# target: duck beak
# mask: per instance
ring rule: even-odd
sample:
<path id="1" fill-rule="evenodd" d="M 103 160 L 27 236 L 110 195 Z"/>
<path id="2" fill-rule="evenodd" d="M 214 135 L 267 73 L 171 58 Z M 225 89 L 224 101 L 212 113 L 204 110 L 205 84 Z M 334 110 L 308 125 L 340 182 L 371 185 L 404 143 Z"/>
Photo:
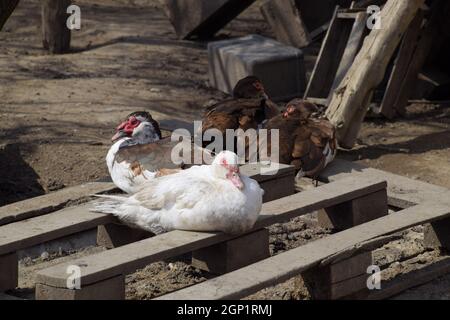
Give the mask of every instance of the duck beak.
<path id="1" fill-rule="evenodd" d="M 122 138 L 127 136 L 127 135 L 124 130 L 121 130 L 117 131 L 115 135 L 111 138 L 112 142 L 114 142 Z"/>
<path id="2" fill-rule="evenodd" d="M 230 179 L 234 186 L 240 190 L 243 190 L 244 188 L 244 184 L 242 180 L 238 174 L 237 175 L 233 175 Z"/>

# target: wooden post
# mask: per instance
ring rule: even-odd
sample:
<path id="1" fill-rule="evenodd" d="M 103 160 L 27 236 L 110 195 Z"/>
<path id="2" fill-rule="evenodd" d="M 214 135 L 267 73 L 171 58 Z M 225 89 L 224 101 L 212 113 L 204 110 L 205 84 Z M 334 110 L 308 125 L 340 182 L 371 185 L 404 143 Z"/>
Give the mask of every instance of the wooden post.
<path id="1" fill-rule="evenodd" d="M 11 253 L 4 255 L 0 255 L 0 292 L 10 290 L 16 288 L 18 284 L 18 257 L 16 252 Z"/>
<path id="2" fill-rule="evenodd" d="M 214 274 L 222 274 L 230 272 L 267 258 L 270 256 L 269 249 L 269 233 L 267 229 L 262 229 L 246 235 L 223 243 L 200 249 L 192 252 L 192 265 L 197 268 L 207 271 Z"/>
<path id="3" fill-rule="evenodd" d="M 107 225 L 99 225 L 97 229 L 97 245 L 110 249 L 122 246 L 131 243 L 145 239 L 154 236 L 150 232 L 138 229 L 133 229 L 125 225 L 112 223 Z"/>
<path id="4" fill-rule="evenodd" d="M 70 0 L 42 0 L 42 25 L 43 43 L 43 47 L 53 53 L 67 53 L 70 49 L 70 45 L 71 33 L 66 24 L 68 17 L 66 10 L 70 4 Z"/>
<path id="5" fill-rule="evenodd" d="M 318 218 L 319 225 L 322 227 L 337 230 L 344 230 L 379 218 L 388 215 L 387 191 L 385 189 L 369 195 L 332 207 L 324 209 L 319 211 Z"/>
<path id="6" fill-rule="evenodd" d="M 303 280 L 313 299 L 320 300 L 334 300 L 343 298 L 361 293 L 367 289 L 367 280 L 370 276 L 367 272 L 367 268 L 373 264 L 372 255 L 371 251 L 363 253 L 342 261 L 329 265 L 312 269 L 302 274 Z"/>
<path id="7" fill-rule="evenodd" d="M 430 224 L 426 225 L 424 233 L 424 241 L 425 247 L 432 249 L 443 249 L 447 252 L 450 252 L 450 218 L 448 218 L 440 221 L 434 222 Z"/>
<path id="8" fill-rule="evenodd" d="M 39 283 L 36 284 L 36 295 L 35 293 L 36 300 L 125 300 L 125 275 L 120 275 L 115 277 L 85 286 L 81 285 L 81 289 L 71 289 L 54 287 Z"/>
<path id="9" fill-rule="evenodd" d="M 341 147 L 348 148 L 352 148 L 359 132 L 363 120 L 368 108 L 373 91 L 380 83 L 384 77 L 386 69 L 402 37 L 419 9 L 423 4 L 425 0 L 391 0 L 386 3 L 380 14 L 381 24 L 381 29 L 374 29 L 366 38 L 363 45 L 354 62 L 343 80 L 334 92 L 329 106 L 327 110 L 326 115 L 337 128 L 337 136 Z"/>

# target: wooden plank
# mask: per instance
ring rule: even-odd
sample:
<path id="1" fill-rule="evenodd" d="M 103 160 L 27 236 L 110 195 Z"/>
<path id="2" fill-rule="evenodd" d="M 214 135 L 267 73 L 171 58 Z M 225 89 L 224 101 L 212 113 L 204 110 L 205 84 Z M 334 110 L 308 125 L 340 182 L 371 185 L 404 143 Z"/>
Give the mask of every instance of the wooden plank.
<path id="1" fill-rule="evenodd" d="M 285 44 L 300 48 L 307 46 L 311 43 L 311 38 L 307 28 L 303 22 L 294 0 L 281 1 L 277 0 L 269 0 L 261 6 L 261 11 L 265 19 L 270 26 L 275 34 L 277 40 Z"/>
<path id="2" fill-rule="evenodd" d="M 84 199 L 88 199 L 90 195 L 109 192 L 118 190 L 113 183 L 101 182 L 92 182 L 73 187 L 65 188 L 61 190 L 37 197 L 32 198 L 0 207 L 0 226 L 10 223 L 49 213 L 60 209 L 66 206 L 72 202 L 80 202 Z"/>
<path id="3" fill-rule="evenodd" d="M 380 12 L 383 28 L 379 29 L 373 29 L 366 38 L 352 65 L 334 93 L 326 112 L 326 116 L 337 127 L 336 134 L 339 144 L 343 148 L 352 148 L 355 142 L 365 116 L 375 88 L 380 84 L 391 59 L 410 23 L 413 19 L 425 0 L 398 0 L 388 2 Z"/>
<path id="4" fill-rule="evenodd" d="M 343 54 L 353 25 L 353 21 L 346 19 L 340 19 L 337 17 L 338 7 L 337 7 L 332 19 L 327 33 L 325 37 L 309 82 L 306 90 L 304 96 L 305 99 L 309 97 L 318 98 L 327 98 L 336 75 L 341 58 Z"/>
<path id="5" fill-rule="evenodd" d="M 450 206 L 434 203 L 424 203 L 424 204 L 409 208 L 395 214 L 384 217 L 339 233 L 331 235 L 246 267 L 202 283 L 164 296 L 159 299 L 166 300 L 239 299 L 252 294 L 262 289 L 285 281 L 319 264 L 323 260 L 336 253 L 357 248 L 362 243 L 381 236 L 390 234 L 429 222 L 445 218 L 450 216 Z"/>
<path id="6" fill-rule="evenodd" d="M 76 233 L 94 228 L 100 225 L 118 222 L 113 216 L 89 212 L 92 203 L 88 203 L 84 205 L 69 208 L 44 215 L 41 215 L 47 211 L 52 210 L 70 201 L 69 199 L 77 199 L 84 195 L 85 196 L 101 189 L 111 190 L 115 189 L 114 185 L 110 183 L 94 183 L 81 186 L 62 190 L 58 193 L 40 197 L 42 199 L 32 199 L 23 202 L 23 206 L 17 206 L 16 216 L 9 214 L 9 216 L 18 219 L 23 219 L 34 215 L 34 219 L 23 220 L 7 224 L 0 227 L 0 255 L 29 247 Z M 261 169 L 261 165 L 247 165 L 242 168 L 242 172 L 255 176 L 266 189 L 272 185 L 266 185 L 266 183 L 276 182 L 280 173 L 282 178 L 292 177 L 292 192 L 294 188 L 293 166 L 281 165 L 278 171 L 268 172 L 272 175 L 261 175 L 259 170 Z M 276 194 L 267 189 L 267 194 L 271 194 L 276 197 Z M 39 213 L 41 216 L 36 217 Z"/>
<path id="7" fill-rule="evenodd" d="M 59 210 L 69 205 L 73 202 L 78 203 L 87 201 L 94 194 L 98 194 L 107 193 L 119 190 L 112 182 L 91 182 L 77 186 L 65 188 L 42 196 L 32 198 L 0 207 L 0 226 L 42 215 Z M 261 175 L 261 164 L 248 164 L 241 167 L 242 174 L 249 176 L 261 183 L 281 177 L 292 175 L 295 170 L 292 166 L 281 164 L 278 171 L 273 170 Z"/>
<path id="8" fill-rule="evenodd" d="M 278 164 L 278 169 L 275 168 L 271 169 L 265 166 L 258 163 L 259 164 L 247 164 L 240 167 L 241 174 L 245 175 L 259 182 L 259 183 L 275 179 L 286 176 L 293 175 L 295 172 L 295 167 L 290 165 L 282 164 Z"/>
<path id="9" fill-rule="evenodd" d="M 67 278 L 66 269 L 68 265 L 81 265 L 81 284 L 87 284 L 94 283 L 117 275 L 130 273 L 153 262 L 162 260 L 230 240 L 237 237 L 218 233 L 205 233 L 181 231 L 173 231 L 155 237 L 80 259 L 75 260 L 40 271 L 37 275 L 37 282 L 56 287 L 65 287 Z M 331 206 L 384 189 L 386 185 L 384 181 L 379 179 L 356 179 L 350 177 L 338 182 L 324 185 L 312 190 L 300 193 L 264 204 L 262 210 L 261 215 L 255 226 L 254 230 L 260 229 L 322 208 Z"/>
<path id="10" fill-rule="evenodd" d="M 432 49 L 433 42 L 435 41 L 436 37 L 435 35 L 439 32 L 439 26 L 447 20 L 450 13 L 450 3 L 447 1 L 437 1 L 432 4 L 431 12 L 431 16 L 424 29 L 422 30 L 419 41 L 413 54 L 411 62 L 406 75 L 403 80 L 401 88 L 394 105 L 396 112 L 401 115 L 405 115 L 407 102 L 411 95 L 415 87 L 418 77 L 420 71 L 424 65 L 429 54 Z"/>
<path id="11" fill-rule="evenodd" d="M 409 26 L 408 30 L 405 34 L 399 49 L 387 86 L 380 108 L 380 113 L 381 113 L 388 118 L 392 119 L 396 114 L 394 107 L 395 102 L 401 92 L 400 89 L 406 76 L 413 57 L 414 51 L 422 24 L 424 13 L 420 9 L 416 16 Z"/>
<path id="12" fill-rule="evenodd" d="M 450 257 L 446 257 L 441 260 L 418 270 L 403 274 L 388 282 L 382 282 L 382 289 L 379 291 L 375 291 L 369 294 L 367 298 L 369 300 L 380 300 L 387 299 L 407 290 L 427 283 L 437 278 L 450 273 Z"/>
<path id="13" fill-rule="evenodd" d="M 29 220 L 25 220 L 13 223 L 0 227 L 0 255 L 12 252 L 66 236 L 95 228 L 99 225 L 110 223 L 117 221 L 110 215 L 100 214 L 87 211 L 93 205 L 89 203 L 84 205 L 70 208 L 59 211 L 38 217 Z"/>
<path id="14" fill-rule="evenodd" d="M 362 45 L 365 36 L 368 32 L 366 27 L 367 17 L 367 12 L 359 12 L 357 13 L 352 13 L 354 21 L 348 40 L 337 71 L 332 85 L 329 93 L 326 105 L 329 105 L 329 102 L 331 99 L 334 91 L 339 85 L 347 73 L 353 63 L 355 58 L 359 51 Z M 337 18 L 341 18 L 339 14 Z"/>
<path id="15" fill-rule="evenodd" d="M 407 208 L 428 201 L 433 202 L 450 202 L 450 190 L 446 188 L 438 186 L 380 170 L 364 166 L 360 164 L 340 159 L 336 159 L 323 170 L 318 179 L 324 182 L 338 181 L 341 179 L 357 174 L 375 178 L 384 178 L 388 183 L 388 199 L 389 205 L 399 208 Z"/>

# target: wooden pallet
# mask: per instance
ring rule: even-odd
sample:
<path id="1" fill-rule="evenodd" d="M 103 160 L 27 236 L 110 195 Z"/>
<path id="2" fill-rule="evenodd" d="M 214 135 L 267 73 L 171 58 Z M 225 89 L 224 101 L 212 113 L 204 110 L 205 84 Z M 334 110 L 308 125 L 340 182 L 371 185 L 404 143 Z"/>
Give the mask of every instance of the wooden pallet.
<path id="1" fill-rule="evenodd" d="M 261 182 L 266 192 L 277 191 L 263 206 L 261 216 L 252 232 L 237 237 L 218 233 L 205 233 L 176 231 L 140 240 L 129 238 L 130 229 L 124 227 L 116 237 L 128 239 L 123 243 L 110 246 L 110 250 L 70 261 L 39 271 L 36 275 L 36 299 L 123 299 L 125 295 L 125 276 L 151 263 L 192 252 L 193 264 L 197 267 L 219 275 L 211 280 L 164 296 L 159 299 L 207 299 L 242 298 L 259 290 L 301 274 L 314 297 L 320 299 L 336 299 L 363 293 L 368 276 L 366 269 L 372 262 L 371 251 L 392 240 L 392 234 L 420 224 L 433 223 L 431 229 L 434 239 L 433 246 L 450 248 L 448 240 L 440 236 L 449 228 L 450 204 L 449 190 L 389 173 L 336 159 L 322 174 L 320 179 L 326 183 L 311 190 L 293 194 L 294 172 L 288 167 L 283 168 L 278 175 Z M 6 224 L 0 227 L 0 288 L 5 291 L 17 285 L 17 250 L 101 225 L 115 223 L 110 216 L 91 214 L 87 217 L 87 204 L 56 211 L 22 221 Z M 324 208 L 323 214 L 333 222 L 332 226 L 342 231 L 273 257 L 268 256 L 268 236 L 267 227 Z M 421 270 L 419 277 L 402 279 L 370 297 L 384 298 L 448 272 L 448 265 L 442 262 L 431 270 Z M 81 290 L 67 290 L 68 266 L 79 265 L 81 272 Z M 387 215 L 387 203 L 394 207 L 405 209 L 394 214 Z M 244 170 L 250 175 L 259 169 L 248 165 Z M 264 179 L 263 175 L 252 174 L 257 179 Z"/>
<path id="2" fill-rule="evenodd" d="M 96 182 L 65 189 L 46 195 L 5 206 L 0 209 L 0 292 L 17 287 L 18 278 L 17 274 L 18 264 L 18 251 L 38 245 L 97 229 L 97 244 L 110 248 L 122 245 L 149 237 L 151 234 L 138 230 L 134 230 L 119 224 L 117 220 L 111 216 L 90 212 L 89 208 L 93 205 L 89 202 L 64 208 L 67 204 L 89 201 L 91 194 L 118 191 L 112 183 L 106 182 Z M 260 175 L 260 167 L 253 165 L 242 166 L 242 172 L 258 181 L 263 189 L 267 190 L 263 199 L 267 201 L 286 196 L 294 193 L 294 176 L 295 172 L 293 166 L 280 165 L 278 171 L 272 175 L 268 174 Z M 274 180 L 279 181 L 281 187 L 273 188 Z"/>
<path id="3" fill-rule="evenodd" d="M 194 257 L 199 257 L 208 268 L 219 263 L 241 268 L 255 262 L 255 258 L 264 256 L 264 252 L 268 252 L 268 235 L 264 228 L 316 210 L 333 207 L 348 202 L 356 201 L 386 189 L 386 183 L 381 179 L 371 179 L 349 177 L 341 181 L 324 185 L 312 190 L 281 198 L 264 204 L 260 218 L 256 224 L 254 230 L 248 234 L 236 237 L 218 233 L 203 233 L 180 231 L 171 232 L 87 257 L 75 260 L 40 271 L 37 275 L 36 298 L 41 299 L 63 298 L 72 299 L 124 299 L 124 275 L 130 273 L 151 263 L 180 255 L 185 253 L 192 252 Z M 82 290 L 66 290 L 67 276 L 66 269 L 71 265 L 80 265 Z M 120 287 L 115 291 L 97 289 L 110 287 L 115 288 Z M 211 255 L 205 254 L 205 248 L 215 248 L 209 251 Z M 225 250 L 221 251 L 220 255 L 214 254 L 225 245 Z M 360 214 L 356 212 L 340 212 L 344 214 Z M 382 216 L 388 212 L 380 212 Z"/>

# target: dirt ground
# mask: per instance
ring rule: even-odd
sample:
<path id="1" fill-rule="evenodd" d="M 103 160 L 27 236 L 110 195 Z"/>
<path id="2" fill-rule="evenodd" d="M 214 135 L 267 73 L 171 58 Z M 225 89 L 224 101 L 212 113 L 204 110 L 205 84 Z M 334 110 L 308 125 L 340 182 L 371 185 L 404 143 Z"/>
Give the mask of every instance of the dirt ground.
<path id="1" fill-rule="evenodd" d="M 107 172 L 104 160 L 114 128 L 122 118 L 131 112 L 143 109 L 150 111 L 156 119 L 187 121 L 199 119 L 204 105 L 226 95 L 208 86 L 206 43 L 179 41 L 156 0 L 86 0 L 74 1 L 82 9 L 82 29 L 72 33 L 73 53 L 53 56 L 41 50 L 39 0 L 22 1 L 0 35 L 0 205 L 17 201 L 106 176 Z M 450 188 L 450 105 L 413 105 L 408 108 L 408 117 L 391 122 L 380 119 L 368 119 L 364 125 L 357 145 L 352 151 L 340 151 L 340 157 L 360 162 L 369 166 Z M 180 262 L 166 263 L 160 262 L 127 277 L 127 298 L 149 298 L 172 289 L 203 280 L 209 276 Z M 285 225 L 271 227 L 271 251 L 275 253 L 328 234 L 309 220 L 299 220 Z M 400 242 L 383 249 L 380 260 L 385 259 L 388 251 L 397 258 L 410 249 L 413 253 L 403 258 L 401 266 L 385 260 L 386 267 L 400 273 L 413 258 L 412 265 L 433 260 L 433 252 L 426 252 L 416 236 L 420 233 L 411 229 L 402 236 Z M 272 36 L 258 9 L 261 2 L 257 2 L 219 33 L 216 38 L 234 37 L 254 33 Z M 300 299 L 309 297 L 299 279 L 293 279 L 283 285 L 265 290 L 254 297 L 261 298 Z M 450 298 L 450 276 L 406 293 L 398 298 Z M 311 71 L 317 51 L 317 45 L 305 51 L 306 67 Z M 282 232 L 278 228 L 289 228 Z"/>

